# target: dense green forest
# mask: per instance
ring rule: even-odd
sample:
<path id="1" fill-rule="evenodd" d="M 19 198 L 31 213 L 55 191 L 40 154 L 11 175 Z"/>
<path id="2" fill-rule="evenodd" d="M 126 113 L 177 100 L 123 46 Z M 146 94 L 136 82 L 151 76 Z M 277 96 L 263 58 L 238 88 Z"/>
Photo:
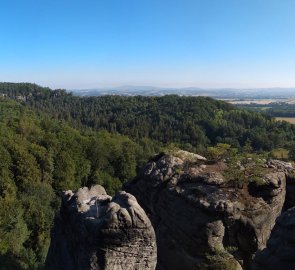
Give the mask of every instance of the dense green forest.
<path id="1" fill-rule="evenodd" d="M 55 211 L 59 205 L 59 190 L 76 189 L 83 185 L 90 185 L 96 183 L 102 184 L 112 194 L 121 187 L 122 182 L 135 176 L 136 166 L 144 161 L 151 155 L 159 150 L 158 145 L 153 148 L 154 144 L 146 139 L 137 144 L 126 137 L 116 134 L 111 134 L 105 131 L 95 132 L 88 131 L 83 133 L 79 132 L 63 122 L 52 119 L 44 115 L 35 113 L 17 102 L 5 99 L 0 99 L 0 202 L 0 269 L 41 269 L 46 255 L 49 242 L 49 235 Z"/>
<path id="2" fill-rule="evenodd" d="M 295 127 L 287 123 L 277 122 L 269 116 L 254 112 L 239 109 L 227 103 L 204 97 L 180 97 L 175 95 L 160 97 L 145 97 L 139 96 L 133 97 L 111 96 L 81 98 L 61 90 L 52 91 L 48 88 L 43 88 L 33 84 L 17 84 L 1 83 L 0 88 L 0 93 L 16 99 L 30 107 L 46 113 L 55 118 L 65 120 L 80 131 L 83 127 L 90 127 L 94 130 L 106 130 L 110 132 L 126 135 L 136 141 L 146 137 L 164 144 L 174 143 L 187 150 L 203 153 L 208 145 L 220 143 L 226 143 L 238 148 L 243 147 L 249 140 L 254 150 L 268 151 L 280 147 L 288 147 L 294 139 Z"/>
<path id="3" fill-rule="evenodd" d="M 294 143 L 295 126 L 284 122 L 277 122 L 270 117 L 258 113 L 239 109 L 224 102 L 202 97 L 183 97 L 175 96 L 153 97 L 130 97 L 112 96 L 81 98 L 72 95 L 63 90 L 52 90 L 31 84 L 0 83 L 0 202 L 2 206 L 0 210 L 0 264 L 3 269 L 42 269 L 50 239 L 49 234 L 55 212 L 58 208 L 60 191 L 67 189 L 76 189 L 81 186 L 97 183 L 102 184 L 111 195 L 121 187 L 122 183 L 134 177 L 138 168 L 151 156 L 169 145 L 176 146 L 205 155 L 208 147 L 221 143 L 226 143 L 241 151 L 246 148 L 256 151 L 270 151 L 276 148 L 289 148 L 293 158 L 295 151 Z"/>

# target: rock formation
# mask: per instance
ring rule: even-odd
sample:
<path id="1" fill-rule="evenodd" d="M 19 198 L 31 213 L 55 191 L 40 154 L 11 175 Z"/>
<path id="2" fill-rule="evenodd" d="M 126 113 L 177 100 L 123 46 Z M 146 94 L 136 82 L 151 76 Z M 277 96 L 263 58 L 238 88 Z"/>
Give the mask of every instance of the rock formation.
<path id="1" fill-rule="evenodd" d="M 274 160 L 257 162 L 248 157 L 246 164 L 236 160 L 233 172 L 228 160 L 209 162 L 204 157 L 184 151 L 175 151 L 171 154 L 160 154 L 151 159 L 134 180 L 127 182 L 123 188 L 127 191 L 118 192 L 113 198 L 107 195 L 103 187 L 81 188 L 75 193 L 68 191 L 63 193 L 60 213 L 56 216 L 52 235 L 52 239 L 44 270 L 102 269 L 107 270 L 155 270 L 230 270 L 253 269 L 258 270 L 295 269 L 295 240 L 293 236 L 295 229 L 295 207 L 280 215 L 282 210 L 295 206 L 295 178 L 294 169 L 290 163 Z"/>
<path id="2" fill-rule="evenodd" d="M 45 270 L 85 270 L 89 269 L 110 270 L 154 270 L 156 266 L 156 247 L 155 234 L 150 221 L 143 210 L 136 201 L 135 197 L 125 192 L 119 192 L 113 198 L 107 195 L 103 187 L 99 186 L 95 186 L 90 189 L 86 188 L 81 188 L 75 193 L 68 191 L 63 193 L 60 213 L 56 216 L 52 236 L 51 243 L 45 265 Z"/>
<path id="3" fill-rule="evenodd" d="M 262 251 L 257 253 L 254 262 L 253 270 L 277 270 L 281 269 L 288 270 L 295 270 L 295 207 L 290 209 L 283 214 L 279 217 L 275 226 L 271 234 L 271 236 L 267 244 L 267 248 Z"/>
<path id="4" fill-rule="evenodd" d="M 277 170 L 275 171 L 280 171 L 285 173 L 286 179 L 286 194 L 285 205 L 284 207 L 286 210 L 295 206 L 295 170 L 291 163 L 285 162 L 278 160 L 271 160 L 266 163 L 266 164 L 269 168 L 273 168 Z"/>
<path id="5" fill-rule="evenodd" d="M 264 248 L 277 218 L 280 214 L 284 203 L 285 195 L 285 173 L 268 166 L 262 169 L 264 174 L 260 182 L 256 183 L 250 179 L 247 183 L 237 186 L 229 184 L 223 173 L 226 168 L 226 162 L 213 163 L 207 162 L 205 158 L 182 151 L 172 154 L 161 154 L 151 160 L 134 180 L 125 185 L 125 190 L 135 196 L 150 218 L 156 232 L 158 251 L 158 264 L 157 269 L 171 270 L 222 269 L 249 269 L 252 258 L 256 251 Z"/>

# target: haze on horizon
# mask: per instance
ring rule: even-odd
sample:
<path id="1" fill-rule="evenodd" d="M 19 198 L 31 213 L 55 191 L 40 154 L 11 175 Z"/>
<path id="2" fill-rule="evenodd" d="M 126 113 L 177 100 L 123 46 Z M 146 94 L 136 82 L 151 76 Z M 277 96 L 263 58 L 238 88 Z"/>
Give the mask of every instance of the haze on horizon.
<path id="1" fill-rule="evenodd" d="M 148 85 L 160 87 L 240 88 L 295 87 L 295 1 L 289 0 L 221 0 L 140 0 L 103 0 L 99 1 L 89 0 L 45 0 L 41 1 L 27 0 L 2 1 L 0 5 L 0 81 L 21 82 L 31 82 L 54 88 L 79 89 L 132 85 Z"/>

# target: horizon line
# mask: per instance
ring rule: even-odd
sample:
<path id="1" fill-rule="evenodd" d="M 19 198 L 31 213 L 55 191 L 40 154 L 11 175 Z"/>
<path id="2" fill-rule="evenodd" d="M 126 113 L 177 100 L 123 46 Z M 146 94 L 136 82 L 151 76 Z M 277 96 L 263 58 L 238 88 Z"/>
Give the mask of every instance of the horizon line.
<path id="1" fill-rule="evenodd" d="M 0 83 L 27 84 L 35 84 L 41 87 L 47 87 L 53 90 L 64 89 L 62 90 L 71 91 L 96 90 L 109 90 L 122 88 L 150 88 L 149 90 L 155 89 L 170 90 L 194 89 L 197 90 L 225 90 L 274 90 L 278 89 L 287 90 L 295 90 L 295 86 L 273 86 L 267 87 L 269 86 L 258 87 L 260 86 L 252 87 L 211 87 L 189 86 L 160 86 L 145 84 L 142 85 L 138 84 L 115 85 L 87 87 L 57 87 L 47 86 L 46 83 L 42 83 L 23 81 L 0 81 Z M 135 90 L 141 90 L 137 89 Z"/>

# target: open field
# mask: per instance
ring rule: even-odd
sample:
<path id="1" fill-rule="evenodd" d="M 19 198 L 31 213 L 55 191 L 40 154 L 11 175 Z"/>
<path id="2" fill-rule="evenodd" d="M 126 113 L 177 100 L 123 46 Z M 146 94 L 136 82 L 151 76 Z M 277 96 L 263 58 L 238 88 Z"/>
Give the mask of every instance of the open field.
<path id="1" fill-rule="evenodd" d="M 273 150 L 272 149 L 271 153 L 274 158 L 279 159 L 288 159 L 289 155 L 288 157 L 289 151 L 286 149 L 282 148 L 278 148 Z"/>
<path id="2" fill-rule="evenodd" d="M 238 99 L 239 100 L 235 99 L 237 100 L 229 100 L 228 102 L 232 104 L 239 105 L 247 105 L 252 104 L 263 105 L 267 105 L 272 103 L 283 102 L 281 101 L 285 102 L 288 100 L 284 99 L 285 100 L 277 99 L 242 99 L 244 100 Z"/>
<path id="3" fill-rule="evenodd" d="M 256 98 L 252 99 L 234 98 L 221 98 L 221 100 L 222 100 L 235 105 L 248 105 L 253 104 L 262 105 L 275 104 L 279 103 L 292 104 L 290 105 L 295 104 L 295 99 L 293 98 L 280 98 L 274 99 L 270 98 L 262 99 Z"/>
<path id="4" fill-rule="evenodd" d="M 286 121 L 290 123 L 295 124 L 295 117 L 276 117 L 276 120 L 279 121 Z"/>

